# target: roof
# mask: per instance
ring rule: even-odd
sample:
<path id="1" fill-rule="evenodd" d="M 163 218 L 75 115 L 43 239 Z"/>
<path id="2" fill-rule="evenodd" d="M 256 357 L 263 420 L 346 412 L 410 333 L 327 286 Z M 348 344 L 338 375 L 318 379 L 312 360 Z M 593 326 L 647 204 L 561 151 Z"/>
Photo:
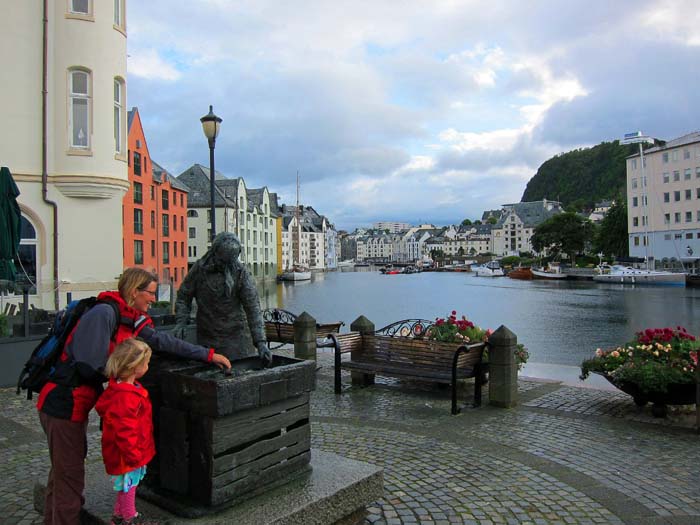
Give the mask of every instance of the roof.
<path id="1" fill-rule="evenodd" d="M 556 201 L 542 200 L 543 201 L 526 202 L 504 205 L 503 213 L 494 227 L 498 229 L 502 228 L 507 217 L 512 213 L 516 214 L 527 228 L 531 228 L 536 226 L 555 215 L 562 212 L 560 204 Z"/>
<path id="2" fill-rule="evenodd" d="M 661 151 L 683 146 L 700 142 L 700 130 L 692 132 L 654 147 L 644 150 L 645 154 L 655 153 Z M 628 158 L 638 157 L 640 153 L 636 153 L 627 157 Z"/>
<path id="3" fill-rule="evenodd" d="M 207 207 L 211 205 L 209 169 L 204 167 L 199 164 L 195 164 L 177 176 L 177 180 L 183 183 L 190 189 L 190 193 L 188 197 L 188 207 Z M 216 185 L 215 197 L 214 202 L 216 207 L 231 206 L 235 206 L 235 194 L 231 195 L 226 189 L 230 187 L 232 181 L 237 188 L 237 179 L 227 179 L 217 170 L 215 179 Z"/>
<path id="4" fill-rule="evenodd" d="M 161 183 L 165 181 L 169 182 L 173 188 L 182 191 L 189 193 L 190 189 L 185 183 L 179 180 L 173 176 L 166 170 L 155 161 L 151 158 L 151 164 L 152 174 L 154 181 Z"/>
<path id="5" fill-rule="evenodd" d="M 128 111 L 127 116 L 127 130 L 130 130 L 133 121 L 135 117 L 136 113 L 138 113 L 138 108 L 134 106 L 131 110 Z"/>

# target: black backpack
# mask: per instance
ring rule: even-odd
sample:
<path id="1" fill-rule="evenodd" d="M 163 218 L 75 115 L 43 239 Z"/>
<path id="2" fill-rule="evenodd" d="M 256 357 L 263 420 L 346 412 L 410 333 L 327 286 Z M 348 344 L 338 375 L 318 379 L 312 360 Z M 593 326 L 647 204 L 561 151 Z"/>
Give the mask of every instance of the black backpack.
<path id="1" fill-rule="evenodd" d="M 104 300 L 98 300 L 95 296 L 83 299 L 71 301 L 65 308 L 57 313 L 55 320 L 46 337 L 44 337 L 34 350 L 19 375 L 16 394 L 20 394 L 21 390 L 27 390 L 27 399 L 31 400 L 33 392 L 39 393 L 54 371 L 56 363 L 62 352 L 67 339 L 74 329 L 82 315 L 96 305 L 102 303 L 111 305 L 115 311 L 116 319 L 120 320 L 119 307 L 114 301 Z M 117 322 L 111 335 L 112 340 L 119 326 L 119 322 Z"/>

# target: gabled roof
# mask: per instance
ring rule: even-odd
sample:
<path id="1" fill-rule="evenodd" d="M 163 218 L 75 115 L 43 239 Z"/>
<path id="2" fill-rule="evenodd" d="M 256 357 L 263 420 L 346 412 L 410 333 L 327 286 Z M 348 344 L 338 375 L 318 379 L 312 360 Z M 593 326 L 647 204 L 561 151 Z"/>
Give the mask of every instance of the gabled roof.
<path id="1" fill-rule="evenodd" d="M 544 200 L 542 201 L 526 202 L 504 205 L 503 213 L 495 226 L 496 230 L 502 228 L 511 213 L 516 214 L 527 228 L 532 228 L 540 224 L 554 215 L 562 212 L 559 202 Z"/>
<path id="2" fill-rule="evenodd" d="M 190 190 L 188 198 L 188 207 L 207 207 L 211 204 L 210 191 L 209 169 L 204 167 L 199 164 L 195 164 L 177 176 L 177 180 L 185 184 Z M 233 187 L 237 187 L 237 179 L 227 179 L 217 170 L 215 180 L 215 206 L 235 206 L 235 194 L 231 196 L 229 188 Z"/>
<path id="3" fill-rule="evenodd" d="M 173 188 L 189 193 L 190 191 L 189 187 L 183 182 L 179 180 L 173 176 L 166 170 L 155 161 L 151 158 L 151 165 L 152 173 L 154 181 L 161 183 L 167 180 Z"/>
<path id="4" fill-rule="evenodd" d="M 127 131 L 131 129 L 131 126 L 135 117 L 136 113 L 138 112 L 138 108 L 134 106 L 132 109 L 127 112 Z"/>

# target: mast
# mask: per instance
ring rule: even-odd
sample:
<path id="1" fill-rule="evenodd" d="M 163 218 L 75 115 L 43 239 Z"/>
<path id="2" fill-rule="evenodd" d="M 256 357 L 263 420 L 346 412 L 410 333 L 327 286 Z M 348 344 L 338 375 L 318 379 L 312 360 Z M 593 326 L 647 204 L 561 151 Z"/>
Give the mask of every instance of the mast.
<path id="1" fill-rule="evenodd" d="M 293 250 L 293 267 L 295 267 L 299 264 L 300 258 L 300 247 L 301 225 L 300 226 L 301 217 L 299 205 L 299 173 L 297 169 L 296 180 L 296 209 L 295 207 L 296 227 L 297 231 L 296 238 L 296 256 Z"/>

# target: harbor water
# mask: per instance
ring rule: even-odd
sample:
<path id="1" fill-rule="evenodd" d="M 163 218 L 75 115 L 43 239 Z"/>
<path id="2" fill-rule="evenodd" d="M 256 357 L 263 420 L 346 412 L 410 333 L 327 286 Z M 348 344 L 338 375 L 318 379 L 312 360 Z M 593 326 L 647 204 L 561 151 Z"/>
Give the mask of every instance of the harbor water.
<path id="1" fill-rule="evenodd" d="M 379 328 L 401 319 L 446 317 L 454 310 L 484 328 L 496 329 L 501 325 L 507 326 L 530 351 L 530 362 L 550 365 L 577 366 L 599 347 L 609 347 L 629 341 L 637 331 L 648 327 L 685 326 L 691 333 L 700 334 L 700 319 L 694 313 L 700 305 L 700 288 L 607 284 L 584 281 L 522 281 L 501 277 L 496 278 L 478 277 L 471 273 L 440 273 L 430 272 L 408 275 L 384 275 L 376 271 L 315 273 L 311 281 L 261 285 L 261 298 L 265 307 L 280 307 L 297 314 L 306 311 L 320 322 L 344 321 L 347 326 L 360 315 L 364 315 Z"/>

